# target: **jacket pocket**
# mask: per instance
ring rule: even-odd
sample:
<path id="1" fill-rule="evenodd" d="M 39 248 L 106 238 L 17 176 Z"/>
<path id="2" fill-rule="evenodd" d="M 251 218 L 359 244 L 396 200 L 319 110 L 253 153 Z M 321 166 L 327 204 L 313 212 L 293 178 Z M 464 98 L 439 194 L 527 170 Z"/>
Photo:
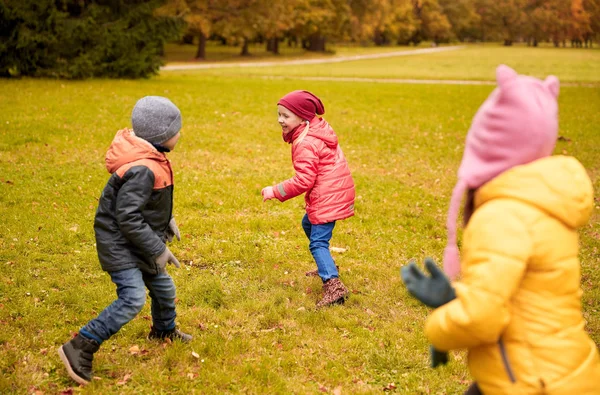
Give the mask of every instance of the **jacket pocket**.
<path id="1" fill-rule="evenodd" d="M 503 364 L 511 383 L 515 383 L 516 382 L 516 378 L 512 369 L 507 355 L 505 345 L 501 338 L 498 342 L 499 349 Z"/>

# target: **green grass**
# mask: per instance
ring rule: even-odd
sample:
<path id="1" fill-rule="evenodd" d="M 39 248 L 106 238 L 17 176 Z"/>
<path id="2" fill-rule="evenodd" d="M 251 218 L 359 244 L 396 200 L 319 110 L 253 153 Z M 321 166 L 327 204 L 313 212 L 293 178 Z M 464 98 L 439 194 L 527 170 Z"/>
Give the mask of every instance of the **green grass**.
<path id="1" fill-rule="evenodd" d="M 279 48 L 280 54 L 276 55 L 266 50 L 266 44 L 251 44 L 249 47 L 250 56 L 240 56 L 241 46 L 226 46 L 216 42 L 208 41 L 206 47 L 206 59 L 198 62 L 241 62 L 264 61 L 280 61 L 296 59 L 317 58 L 323 57 L 328 58 L 366 54 L 400 51 L 427 47 L 431 44 L 425 41 L 418 46 L 364 46 L 336 44 L 327 44 L 325 53 L 312 52 L 302 49 L 300 45 L 289 47 L 287 43 L 281 42 Z M 166 63 L 175 64 L 196 63 L 195 58 L 197 49 L 197 45 L 173 43 L 166 44 L 164 59 Z"/>
<path id="2" fill-rule="evenodd" d="M 543 78 L 550 74 L 554 74 L 563 82 L 577 82 L 598 84 L 600 73 L 600 48 L 588 49 L 558 48 L 549 47 L 531 48 L 524 46 L 504 47 L 498 44 L 486 44 L 484 45 L 469 45 L 463 49 L 438 53 L 336 63 L 309 65 L 284 65 L 277 67 L 248 67 L 241 70 L 234 67 L 210 70 L 211 75 L 236 75 L 257 76 L 310 77 L 380 78 L 384 79 L 403 78 L 455 80 L 495 80 L 494 70 L 497 65 L 503 63 L 512 67 L 521 73 Z M 395 47 L 397 51 L 403 47 Z M 200 71 L 206 74 L 207 70 Z"/>
<path id="3" fill-rule="evenodd" d="M 399 279 L 399 267 L 410 259 L 432 256 L 439 261 L 445 240 L 445 214 L 465 135 L 474 112 L 491 90 L 491 86 L 417 85 L 323 82 L 216 76 L 209 73 L 172 72 L 150 80 L 73 82 L 42 80 L 4 81 L 0 96 L 0 219 L 0 393 L 59 392 L 71 388 L 82 393 L 226 393 L 317 393 L 341 388 L 342 393 L 378 393 L 393 382 L 398 393 L 459 393 L 470 381 L 462 351 L 453 354 L 453 363 L 436 371 L 428 368 L 427 343 L 422 330 L 428 310 L 408 296 Z M 96 381 L 86 387 L 77 387 L 68 377 L 55 350 L 115 298 L 114 287 L 97 262 L 92 225 L 98 196 L 108 177 L 102 158 L 116 130 L 129 125 L 130 110 L 139 97 L 152 94 L 169 96 L 183 112 L 183 137 L 171 157 L 175 173 L 175 213 L 183 238 L 170 247 L 185 265 L 181 270 L 169 268 L 178 289 L 178 324 L 195 337 L 191 345 L 163 345 L 145 340 L 150 323 L 149 302 L 140 315 L 102 346 L 94 361 Z M 332 245 L 349 249 L 333 256 L 341 268 L 342 279 L 353 292 L 346 305 L 318 311 L 313 308 L 320 292 L 319 280 L 305 278 L 303 272 L 314 267 L 301 227 L 302 197 L 284 203 L 262 202 L 259 189 L 293 175 L 288 146 L 282 142 L 276 120 L 276 101 L 288 91 L 302 88 L 316 92 L 325 103 L 327 120 L 334 126 L 351 167 L 357 187 L 356 217 L 337 224 Z M 587 168 L 598 191 L 600 186 L 599 88 L 563 87 L 560 96 L 560 133 L 570 141 L 559 141 L 556 152 L 577 156 Z M 588 330 L 595 342 L 600 344 L 600 275 L 598 253 L 600 246 L 600 210 L 597 206 L 590 224 L 581 231 L 583 308 Z M 136 344 L 141 352 L 129 351 Z"/>

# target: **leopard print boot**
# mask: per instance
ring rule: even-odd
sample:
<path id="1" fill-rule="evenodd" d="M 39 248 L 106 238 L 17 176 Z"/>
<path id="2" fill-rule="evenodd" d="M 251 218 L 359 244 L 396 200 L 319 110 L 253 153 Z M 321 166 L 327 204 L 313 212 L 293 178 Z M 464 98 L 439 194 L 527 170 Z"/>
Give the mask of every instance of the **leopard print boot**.
<path id="1" fill-rule="evenodd" d="M 332 278 L 323 284 L 323 291 L 324 289 L 323 298 L 315 305 L 319 308 L 335 304 L 343 304 L 349 292 L 342 282 L 337 278 Z"/>

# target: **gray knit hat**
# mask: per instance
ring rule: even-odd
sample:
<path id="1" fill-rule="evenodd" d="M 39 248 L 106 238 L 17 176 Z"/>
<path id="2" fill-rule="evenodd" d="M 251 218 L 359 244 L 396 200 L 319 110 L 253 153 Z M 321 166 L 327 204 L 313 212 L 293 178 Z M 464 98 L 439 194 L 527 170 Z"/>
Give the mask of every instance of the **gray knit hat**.
<path id="1" fill-rule="evenodd" d="M 136 104 L 132 112 L 132 125 L 135 135 L 154 144 L 160 144 L 168 140 L 177 134 L 181 128 L 181 112 L 169 99 L 158 96 L 146 96 L 139 100 Z"/>

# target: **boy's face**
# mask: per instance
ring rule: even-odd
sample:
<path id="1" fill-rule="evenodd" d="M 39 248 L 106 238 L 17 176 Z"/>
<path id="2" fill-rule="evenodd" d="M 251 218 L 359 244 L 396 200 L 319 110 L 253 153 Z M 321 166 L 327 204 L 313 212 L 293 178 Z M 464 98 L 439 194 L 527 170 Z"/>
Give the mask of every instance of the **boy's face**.
<path id="1" fill-rule="evenodd" d="M 281 105 L 278 105 L 278 122 L 282 128 L 283 134 L 287 134 L 299 125 L 305 121 L 285 107 Z"/>
<path id="2" fill-rule="evenodd" d="M 168 140 L 161 144 L 163 146 L 167 148 L 172 151 L 177 143 L 181 135 L 181 134 L 179 131 L 178 133 Z"/>

